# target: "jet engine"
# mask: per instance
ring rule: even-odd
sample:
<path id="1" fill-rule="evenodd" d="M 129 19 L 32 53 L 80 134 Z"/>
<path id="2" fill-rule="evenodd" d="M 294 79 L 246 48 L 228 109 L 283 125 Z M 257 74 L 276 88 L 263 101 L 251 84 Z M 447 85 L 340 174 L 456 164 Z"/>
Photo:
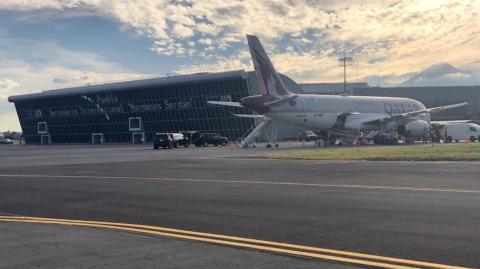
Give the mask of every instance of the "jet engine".
<path id="1" fill-rule="evenodd" d="M 415 120 L 405 124 L 403 131 L 405 132 L 404 135 L 408 138 L 424 138 L 430 131 L 430 123 L 424 120 Z M 401 129 L 403 128 L 398 128 Z"/>

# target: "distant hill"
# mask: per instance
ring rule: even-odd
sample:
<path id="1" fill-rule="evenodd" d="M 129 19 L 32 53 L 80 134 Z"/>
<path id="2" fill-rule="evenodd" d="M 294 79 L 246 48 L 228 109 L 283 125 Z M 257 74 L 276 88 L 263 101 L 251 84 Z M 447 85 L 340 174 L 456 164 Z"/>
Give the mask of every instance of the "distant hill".
<path id="1" fill-rule="evenodd" d="M 424 70 L 416 74 L 409 79 L 399 84 L 398 86 L 403 87 L 418 86 L 453 86 L 472 85 L 476 84 L 475 76 L 472 72 L 465 70 L 459 69 L 448 63 L 440 63 L 431 66 Z"/>

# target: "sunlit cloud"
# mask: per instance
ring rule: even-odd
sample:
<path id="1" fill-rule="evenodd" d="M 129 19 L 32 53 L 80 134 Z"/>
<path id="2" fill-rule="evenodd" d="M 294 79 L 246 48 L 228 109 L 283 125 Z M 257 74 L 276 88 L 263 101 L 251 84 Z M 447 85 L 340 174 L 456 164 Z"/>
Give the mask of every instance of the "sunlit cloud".
<path id="1" fill-rule="evenodd" d="M 68 12 L 76 12 L 82 10 L 93 10 L 100 16 L 105 16 L 113 19 L 152 39 L 152 50 L 165 55 L 210 57 L 217 58 L 220 65 L 226 61 L 225 56 L 239 59 L 238 50 L 230 55 L 211 55 L 233 46 L 244 43 L 244 34 L 248 33 L 260 35 L 268 47 L 277 49 L 273 54 L 289 54 L 294 51 L 323 65 L 316 68 L 319 74 L 332 72 L 334 59 L 345 52 L 353 55 L 363 65 L 358 78 L 370 75 L 399 75 L 424 68 L 437 63 L 439 59 L 461 66 L 470 64 L 472 57 L 476 58 L 480 35 L 479 22 L 480 6 L 479 1 L 437 1 L 415 0 L 391 1 L 314 1 L 292 0 L 246 1 L 215 1 L 211 0 L 195 1 L 182 0 L 172 1 L 145 0 L 131 1 L 84 0 L 72 1 L 51 0 L 47 1 L 15 1 L 7 0 L 0 3 L 0 9 L 19 10 L 62 10 Z M 284 46 L 284 50 L 275 44 L 287 35 L 309 47 L 295 46 Z M 194 50 L 188 46 L 191 42 L 198 45 Z M 290 68 L 280 63 L 279 69 Z M 324 79 L 321 75 L 309 79 Z M 239 67 L 239 63 L 232 64 L 231 68 Z M 316 59 L 327 56 L 330 60 Z M 305 64 L 298 67 L 310 69 Z M 206 64 L 202 68 L 214 65 Z"/>
<path id="2" fill-rule="evenodd" d="M 182 0 L 168 1 L 149 0 L 127 1 L 88 0 L 68 1 L 53 0 L 43 1 L 19 1 L 8 0 L 0 2 L 0 9 L 22 12 L 35 11 L 57 11 L 64 14 L 86 12 L 110 19 L 152 40 L 151 49 L 161 55 L 193 58 L 191 63 L 174 69 L 182 73 L 199 70 L 208 71 L 221 71 L 252 67 L 245 59 L 245 33 L 259 35 L 273 59 L 278 70 L 302 81 L 339 81 L 342 75 L 336 59 L 345 53 L 354 57 L 356 66 L 349 71 L 351 80 L 360 80 L 371 77 L 387 79 L 384 84 L 399 82 L 409 74 L 420 71 L 439 62 L 447 62 L 461 68 L 473 67 L 478 71 L 478 50 L 480 42 L 480 2 L 473 0 L 440 0 L 436 1 L 418 0 L 362 1 L 351 0 L 343 1 L 266 0 L 222 1 L 205 0 L 199 1 Z"/>

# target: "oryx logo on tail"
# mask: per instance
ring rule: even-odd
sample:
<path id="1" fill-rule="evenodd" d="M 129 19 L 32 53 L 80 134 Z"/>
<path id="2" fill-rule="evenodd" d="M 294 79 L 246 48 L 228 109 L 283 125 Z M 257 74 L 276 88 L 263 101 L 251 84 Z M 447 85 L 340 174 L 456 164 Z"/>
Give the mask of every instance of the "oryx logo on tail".
<path id="1" fill-rule="evenodd" d="M 266 53 L 262 45 L 257 37 L 251 35 L 247 35 L 247 38 L 252 59 L 254 66 L 257 83 L 257 86 L 262 95 L 270 95 L 282 99 L 289 96 L 294 94 L 288 90 L 279 75 L 276 71 Z"/>

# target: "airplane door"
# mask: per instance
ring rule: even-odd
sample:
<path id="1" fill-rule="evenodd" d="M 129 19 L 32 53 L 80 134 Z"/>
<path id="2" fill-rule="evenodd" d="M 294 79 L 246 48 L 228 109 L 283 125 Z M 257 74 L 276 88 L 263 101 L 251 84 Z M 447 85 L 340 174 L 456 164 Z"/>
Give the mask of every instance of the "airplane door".
<path id="1" fill-rule="evenodd" d="M 307 100 L 304 98 L 297 98 L 299 99 L 298 108 L 298 116 L 299 118 L 303 118 L 303 121 L 306 122 L 307 120 Z"/>

